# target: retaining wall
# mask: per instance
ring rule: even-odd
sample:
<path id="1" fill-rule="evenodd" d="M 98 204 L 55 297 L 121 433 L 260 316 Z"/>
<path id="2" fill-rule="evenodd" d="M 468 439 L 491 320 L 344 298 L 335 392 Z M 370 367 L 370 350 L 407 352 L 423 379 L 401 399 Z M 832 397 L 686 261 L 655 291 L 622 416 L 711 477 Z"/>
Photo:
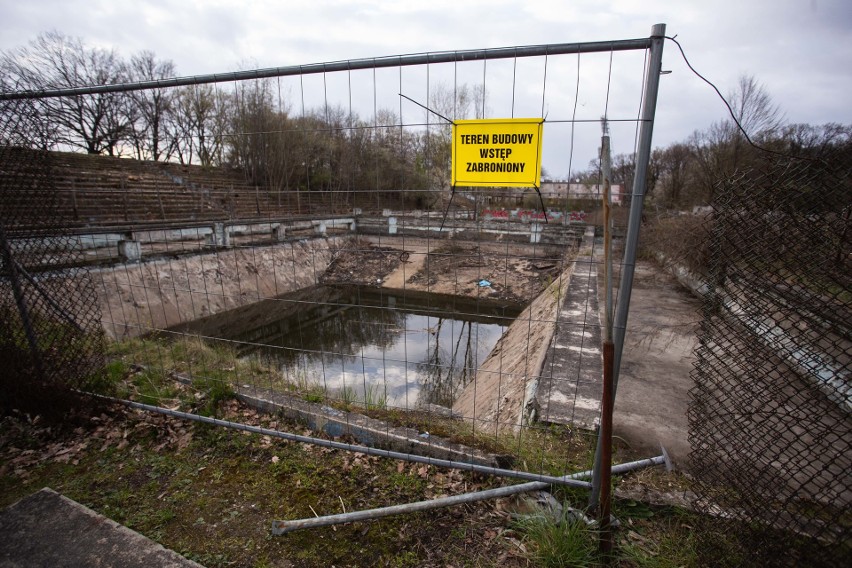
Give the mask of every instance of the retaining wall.
<path id="1" fill-rule="evenodd" d="M 235 248 L 171 259 L 148 261 L 93 270 L 91 276 L 99 292 L 103 325 L 108 335 L 113 338 L 134 337 L 152 330 L 164 328 L 318 284 L 318 280 L 331 262 L 333 248 L 340 245 L 342 237 L 303 240 L 262 247 Z"/>

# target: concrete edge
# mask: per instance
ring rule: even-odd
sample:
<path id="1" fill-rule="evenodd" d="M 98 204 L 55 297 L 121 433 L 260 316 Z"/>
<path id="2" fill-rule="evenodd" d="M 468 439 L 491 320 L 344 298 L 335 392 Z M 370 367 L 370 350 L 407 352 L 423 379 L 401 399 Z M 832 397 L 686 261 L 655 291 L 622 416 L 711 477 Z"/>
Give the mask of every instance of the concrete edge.
<path id="1" fill-rule="evenodd" d="M 540 420 L 540 409 L 538 402 L 538 393 L 545 364 L 549 350 L 557 331 L 558 322 L 548 327 L 545 335 L 542 339 L 542 344 L 548 346 L 539 353 L 534 365 L 535 370 L 531 375 L 532 379 L 527 385 L 521 413 L 519 426 L 531 424 Z M 545 289 L 541 294 L 550 293 L 552 288 L 558 291 L 559 296 L 554 306 L 557 316 L 567 298 L 569 286 L 576 270 L 577 258 L 575 257 L 567 268 L 562 271 L 556 281 Z"/>
<path id="2" fill-rule="evenodd" d="M 57 566 L 89 565 L 95 559 L 100 566 L 132 565 L 137 566 L 160 566 L 174 568 L 205 568 L 200 564 L 188 559 L 145 536 L 104 516 L 48 487 L 45 487 L 17 501 L 0 512 L 5 517 L 14 517 L 11 527 L 0 524 L 4 542 L 4 549 L 0 559 L 0 566 L 9 567 L 39 565 L 43 562 L 50 562 Z M 16 535 L 24 538 L 16 551 Z M 48 536 L 60 528 L 56 523 L 62 527 L 58 535 Z M 84 552 L 83 557 L 79 557 L 81 548 Z"/>
<path id="3" fill-rule="evenodd" d="M 509 456 L 487 453 L 431 435 L 427 432 L 419 433 L 413 428 L 393 427 L 384 422 L 358 413 L 341 411 L 322 404 L 308 402 L 286 394 L 266 389 L 248 387 L 236 389 L 238 399 L 252 408 L 270 414 L 279 414 L 304 424 L 312 430 L 325 433 L 334 438 L 348 435 L 367 446 L 441 459 L 494 467 L 508 467 L 513 459 Z"/>
<path id="4" fill-rule="evenodd" d="M 316 432 L 323 432 L 334 438 L 348 435 L 367 446 L 447 460 L 499 468 L 510 467 L 514 460 L 512 456 L 486 453 L 464 445 L 451 442 L 425 432 L 419 434 L 415 429 L 403 427 L 392 427 L 385 422 L 358 413 L 341 411 L 326 405 L 309 402 L 282 392 L 263 388 L 234 386 L 236 398 L 251 408 L 269 414 L 278 414 L 301 423 Z M 184 384 L 192 384 L 192 377 L 183 373 L 173 373 L 172 378 Z M 456 418 L 451 410 L 447 409 L 449 418 Z"/>

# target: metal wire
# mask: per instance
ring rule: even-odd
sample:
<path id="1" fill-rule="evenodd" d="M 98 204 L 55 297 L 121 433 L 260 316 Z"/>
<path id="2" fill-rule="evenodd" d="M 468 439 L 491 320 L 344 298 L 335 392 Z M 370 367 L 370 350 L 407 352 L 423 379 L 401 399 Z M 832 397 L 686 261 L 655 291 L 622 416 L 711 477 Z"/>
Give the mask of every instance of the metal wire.
<path id="1" fill-rule="evenodd" d="M 696 476 L 700 507 L 740 521 L 738 533 L 765 565 L 844 565 L 848 563 L 852 504 L 852 312 L 852 242 L 850 238 L 850 167 L 852 156 L 848 145 L 815 161 L 774 159 L 757 169 L 723 181 L 718 187 L 708 228 L 710 256 L 699 341 L 689 415 L 692 469 Z"/>

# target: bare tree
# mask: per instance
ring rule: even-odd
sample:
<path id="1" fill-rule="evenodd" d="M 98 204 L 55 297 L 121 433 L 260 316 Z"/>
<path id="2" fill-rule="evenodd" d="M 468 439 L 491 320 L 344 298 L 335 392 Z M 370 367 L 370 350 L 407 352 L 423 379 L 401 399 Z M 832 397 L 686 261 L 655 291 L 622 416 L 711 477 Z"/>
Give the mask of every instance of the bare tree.
<path id="1" fill-rule="evenodd" d="M 742 128 L 752 140 L 758 143 L 766 141 L 774 135 L 781 126 L 783 119 L 781 111 L 773 102 L 763 86 L 752 75 L 744 75 L 739 78 L 736 89 L 730 93 L 729 98 L 734 115 Z M 731 126 L 733 133 L 731 138 L 732 150 L 732 157 L 731 170 L 735 170 L 751 157 L 751 148 L 746 146 L 746 141 L 740 130 Z"/>
<path id="2" fill-rule="evenodd" d="M 778 106 L 773 103 L 771 98 L 763 86 L 752 75 L 741 75 L 736 88 L 729 95 L 730 103 L 737 121 L 753 140 L 760 140 L 770 136 L 779 129 L 783 121 L 783 115 Z"/>
<path id="3" fill-rule="evenodd" d="M 182 163 L 199 163 L 205 166 L 223 164 L 223 135 L 226 128 L 228 107 L 230 103 L 228 96 L 208 84 L 183 87 L 178 91 L 172 107 L 171 115 L 175 126 L 174 141 L 177 156 Z"/>
<path id="4" fill-rule="evenodd" d="M 174 91 L 167 89 L 152 89 L 130 93 L 130 98 L 135 108 L 135 120 L 131 126 L 130 135 L 137 159 L 169 160 L 176 150 L 176 141 L 174 135 L 169 131 L 172 125 L 169 116 L 173 106 Z M 171 60 L 158 60 L 153 52 L 145 50 L 132 57 L 129 66 L 129 74 L 132 81 L 154 81 L 175 76 L 175 66 Z"/>
<path id="5" fill-rule="evenodd" d="M 13 85 L 18 89 L 45 90 L 120 83 L 127 79 L 126 67 L 115 51 L 88 47 L 78 38 L 71 38 L 54 30 L 40 35 L 27 46 L 3 53 L 1 66 L 7 77 L 6 82 Z M 46 117 L 55 124 L 58 143 L 81 148 L 92 154 L 106 152 L 113 155 L 120 150 L 119 145 L 129 130 L 131 121 L 127 115 L 128 109 L 125 95 L 103 93 L 101 94 L 44 99 L 42 103 Z"/>
<path id="6" fill-rule="evenodd" d="M 693 158 L 689 145 L 682 143 L 675 143 L 666 148 L 655 150 L 652 156 L 652 161 L 656 166 L 658 174 L 658 184 L 661 190 L 658 198 L 665 206 L 674 207 L 682 205 L 682 199 L 689 180 L 689 169 L 690 163 Z"/>
<path id="7" fill-rule="evenodd" d="M 694 158 L 693 170 L 697 184 L 702 187 L 697 200 L 705 202 L 712 200 L 717 182 L 752 164 L 760 155 L 758 150 L 748 144 L 740 129 L 730 117 L 722 121 L 714 123 L 705 131 L 695 131 L 688 141 Z M 730 93 L 729 98 L 733 116 L 753 142 L 762 143 L 770 140 L 778 133 L 783 121 L 782 114 L 762 85 L 758 83 L 754 77 L 748 75 L 740 77 L 736 88 Z"/>
<path id="8" fill-rule="evenodd" d="M 484 118 L 487 110 L 487 93 L 483 85 L 470 86 L 466 84 L 458 85 L 452 87 L 439 83 L 430 89 L 428 107 L 432 112 L 427 112 L 427 127 L 420 139 L 419 149 L 421 166 L 430 179 L 432 187 L 448 192 L 450 188 L 450 176 L 452 153 L 451 126 L 444 118 L 453 119 Z"/>

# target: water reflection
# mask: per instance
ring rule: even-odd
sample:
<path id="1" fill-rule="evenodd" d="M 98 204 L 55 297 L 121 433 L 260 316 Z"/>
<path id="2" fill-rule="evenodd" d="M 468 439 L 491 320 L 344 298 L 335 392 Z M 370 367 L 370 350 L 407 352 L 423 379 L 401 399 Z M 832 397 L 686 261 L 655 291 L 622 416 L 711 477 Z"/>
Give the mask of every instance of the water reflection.
<path id="1" fill-rule="evenodd" d="M 432 294 L 389 292 L 367 288 L 342 288 L 326 286 L 204 319 L 182 326 L 181 330 L 238 341 L 241 356 L 256 356 L 279 368 L 288 380 L 321 388 L 330 396 L 407 408 L 426 403 L 450 406 L 494 346 L 508 324 L 519 314 L 521 306 Z"/>

